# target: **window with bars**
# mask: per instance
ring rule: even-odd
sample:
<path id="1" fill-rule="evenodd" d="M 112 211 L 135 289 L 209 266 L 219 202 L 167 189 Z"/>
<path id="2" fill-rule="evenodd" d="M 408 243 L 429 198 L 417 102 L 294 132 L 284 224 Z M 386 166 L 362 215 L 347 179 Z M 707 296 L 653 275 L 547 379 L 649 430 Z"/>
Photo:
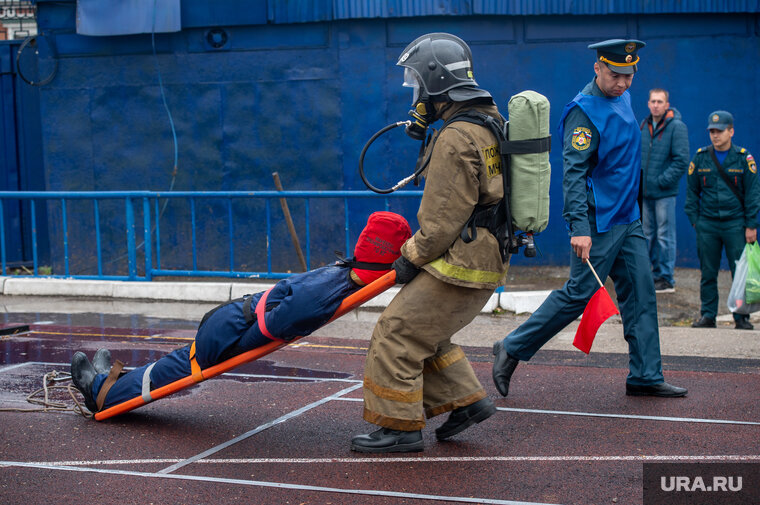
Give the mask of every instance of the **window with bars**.
<path id="1" fill-rule="evenodd" d="M 36 12 L 36 5 L 29 0 L 0 0 L 0 40 L 22 39 L 37 33 Z"/>

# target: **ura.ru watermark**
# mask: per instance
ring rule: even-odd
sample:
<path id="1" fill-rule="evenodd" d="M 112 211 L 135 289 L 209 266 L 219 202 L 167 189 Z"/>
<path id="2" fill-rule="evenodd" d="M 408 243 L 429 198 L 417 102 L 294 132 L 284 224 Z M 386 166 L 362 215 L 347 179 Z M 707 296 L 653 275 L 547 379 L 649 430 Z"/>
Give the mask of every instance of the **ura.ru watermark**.
<path id="1" fill-rule="evenodd" d="M 688 476 L 662 476 L 660 486 L 661 490 L 667 492 L 695 492 L 699 491 L 708 492 L 737 492 L 742 490 L 743 480 L 741 475 L 737 476 L 715 476 L 703 478 L 702 476 L 697 476 L 692 478 Z"/>
<path id="2" fill-rule="evenodd" d="M 746 463 L 706 462 L 700 463 L 643 463 L 643 505 L 760 505 L 760 462 Z"/>

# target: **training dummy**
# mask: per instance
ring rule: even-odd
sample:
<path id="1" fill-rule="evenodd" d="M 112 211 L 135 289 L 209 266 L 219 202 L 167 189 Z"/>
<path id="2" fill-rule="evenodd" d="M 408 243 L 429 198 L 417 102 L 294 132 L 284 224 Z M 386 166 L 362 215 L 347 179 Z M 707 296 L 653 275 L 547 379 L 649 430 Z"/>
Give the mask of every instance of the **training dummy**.
<path id="1" fill-rule="evenodd" d="M 141 366 L 126 373 L 121 372 L 122 363 L 118 361 L 112 368 L 110 352 L 106 349 L 97 350 L 91 363 L 83 352 L 76 352 L 72 358 L 71 371 L 73 384 L 84 396 L 86 408 L 95 413 L 144 394 L 144 389 L 154 390 L 247 351 L 257 348 L 276 340 L 288 342 L 296 338 L 306 336 L 328 322 L 346 297 L 390 271 L 392 262 L 400 256 L 400 247 L 411 235 L 411 229 L 403 216 L 389 212 L 375 212 L 370 217 L 356 244 L 354 258 L 292 276 L 280 281 L 269 290 L 227 302 L 209 311 L 201 320 L 193 343 L 171 352 L 153 363 Z"/>

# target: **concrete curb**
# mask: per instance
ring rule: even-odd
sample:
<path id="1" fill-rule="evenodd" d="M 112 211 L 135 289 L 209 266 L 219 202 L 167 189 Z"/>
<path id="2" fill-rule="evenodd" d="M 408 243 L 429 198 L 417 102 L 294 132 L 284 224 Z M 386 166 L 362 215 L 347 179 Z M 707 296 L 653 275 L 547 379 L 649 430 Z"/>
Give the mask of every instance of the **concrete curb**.
<path id="1" fill-rule="evenodd" d="M 148 300 L 219 303 L 268 289 L 274 282 L 243 283 L 237 282 L 150 282 L 108 281 L 50 278 L 0 277 L 0 294 L 8 296 L 53 296 L 86 297 L 138 300 Z M 533 313 L 551 291 L 522 291 L 514 292 L 494 293 L 482 309 L 482 313 L 490 313 L 498 308 L 517 313 Z M 393 287 L 362 305 L 366 307 L 381 308 L 386 307 L 401 288 Z"/>

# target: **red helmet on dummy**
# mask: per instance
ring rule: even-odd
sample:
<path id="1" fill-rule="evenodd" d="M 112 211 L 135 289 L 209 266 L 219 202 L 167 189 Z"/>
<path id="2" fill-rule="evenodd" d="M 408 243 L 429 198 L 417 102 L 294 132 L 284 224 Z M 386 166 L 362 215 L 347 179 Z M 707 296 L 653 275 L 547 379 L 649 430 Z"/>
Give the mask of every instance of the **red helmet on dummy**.
<path id="1" fill-rule="evenodd" d="M 354 252 L 354 263 L 353 268 L 354 272 L 364 283 L 368 284 L 389 272 L 391 268 L 391 264 L 401 255 L 400 248 L 412 235 L 410 226 L 404 217 L 393 212 L 379 211 L 371 214 L 364 229 L 359 236 Z"/>

